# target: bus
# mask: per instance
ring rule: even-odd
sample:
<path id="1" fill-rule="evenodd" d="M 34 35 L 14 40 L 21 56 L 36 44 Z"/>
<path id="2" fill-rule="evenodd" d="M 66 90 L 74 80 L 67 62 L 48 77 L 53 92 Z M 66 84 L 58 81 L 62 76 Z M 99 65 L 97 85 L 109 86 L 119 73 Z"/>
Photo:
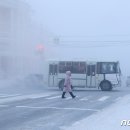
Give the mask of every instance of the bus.
<path id="1" fill-rule="evenodd" d="M 121 72 L 119 64 L 119 62 L 115 62 L 111 61 L 112 62 L 107 62 L 85 61 L 79 61 L 73 60 L 75 61 L 66 60 L 60 61 L 56 60 L 53 60 L 46 62 L 45 69 L 45 74 L 47 74 L 48 75 L 44 75 L 44 81 L 45 81 L 47 86 L 52 87 L 56 87 L 60 89 L 61 90 L 63 90 L 64 84 L 64 80 L 66 71 L 71 71 L 72 75 L 71 74 L 73 90 L 74 89 L 77 88 L 97 88 L 102 90 L 103 91 L 109 91 L 113 89 L 113 87 L 121 86 Z"/>

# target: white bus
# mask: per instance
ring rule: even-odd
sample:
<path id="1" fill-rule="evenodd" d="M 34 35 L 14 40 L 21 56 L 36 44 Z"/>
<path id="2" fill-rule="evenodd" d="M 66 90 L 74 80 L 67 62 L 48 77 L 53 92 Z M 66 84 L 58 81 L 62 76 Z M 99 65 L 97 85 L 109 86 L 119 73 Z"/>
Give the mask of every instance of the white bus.
<path id="1" fill-rule="evenodd" d="M 66 71 L 71 71 L 72 75 L 72 79 L 73 89 L 76 88 L 96 88 L 96 87 L 102 90 L 103 91 L 108 91 L 112 90 L 113 87 L 117 86 L 121 86 L 121 73 L 119 65 L 119 62 L 99 62 L 81 61 L 49 61 L 48 63 L 47 61 L 44 67 L 45 67 L 44 83 L 50 87 L 57 87 L 62 90 L 63 90 L 64 84 L 64 80 Z"/>

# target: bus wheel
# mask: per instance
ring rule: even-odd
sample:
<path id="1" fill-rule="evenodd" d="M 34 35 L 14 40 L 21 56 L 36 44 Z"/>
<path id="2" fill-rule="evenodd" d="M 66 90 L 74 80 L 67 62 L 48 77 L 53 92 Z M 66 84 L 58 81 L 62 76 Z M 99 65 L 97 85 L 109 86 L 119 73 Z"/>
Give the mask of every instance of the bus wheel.
<path id="1" fill-rule="evenodd" d="M 59 81 L 59 89 L 62 90 L 63 90 L 64 86 L 64 81 L 66 80 L 63 79 Z"/>
<path id="2" fill-rule="evenodd" d="M 112 86 L 111 82 L 107 80 L 103 80 L 102 82 L 101 80 L 100 87 L 102 91 L 111 91 L 112 90 Z"/>

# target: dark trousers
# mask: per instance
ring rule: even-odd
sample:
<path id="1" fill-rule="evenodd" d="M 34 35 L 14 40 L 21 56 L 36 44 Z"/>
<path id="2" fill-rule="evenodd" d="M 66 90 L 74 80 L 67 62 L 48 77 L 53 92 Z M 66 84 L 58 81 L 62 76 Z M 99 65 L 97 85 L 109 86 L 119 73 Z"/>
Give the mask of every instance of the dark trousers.
<path id="1" fill-rule="evenodd" d="M 74 93 L 70 92 L 69 92 L 72 98 L 75 98 L 76 96 L 72 94 Z M 66 98 L 65 97 L 66 92 L 63 92 L 62 94 L 62 98 Z"/>

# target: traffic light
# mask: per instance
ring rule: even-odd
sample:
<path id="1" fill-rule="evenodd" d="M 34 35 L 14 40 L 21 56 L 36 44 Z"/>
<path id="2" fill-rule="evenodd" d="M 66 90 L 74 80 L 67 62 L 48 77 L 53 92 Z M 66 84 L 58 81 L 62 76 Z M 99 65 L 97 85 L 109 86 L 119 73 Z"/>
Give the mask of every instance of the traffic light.
<path id="1" fill-rule="evenodd" d="M 44 51 L 44 47 L 43 44 L 38 44 L 36 47 L 37 52 L 43 53 L 42 52 Z"/>

